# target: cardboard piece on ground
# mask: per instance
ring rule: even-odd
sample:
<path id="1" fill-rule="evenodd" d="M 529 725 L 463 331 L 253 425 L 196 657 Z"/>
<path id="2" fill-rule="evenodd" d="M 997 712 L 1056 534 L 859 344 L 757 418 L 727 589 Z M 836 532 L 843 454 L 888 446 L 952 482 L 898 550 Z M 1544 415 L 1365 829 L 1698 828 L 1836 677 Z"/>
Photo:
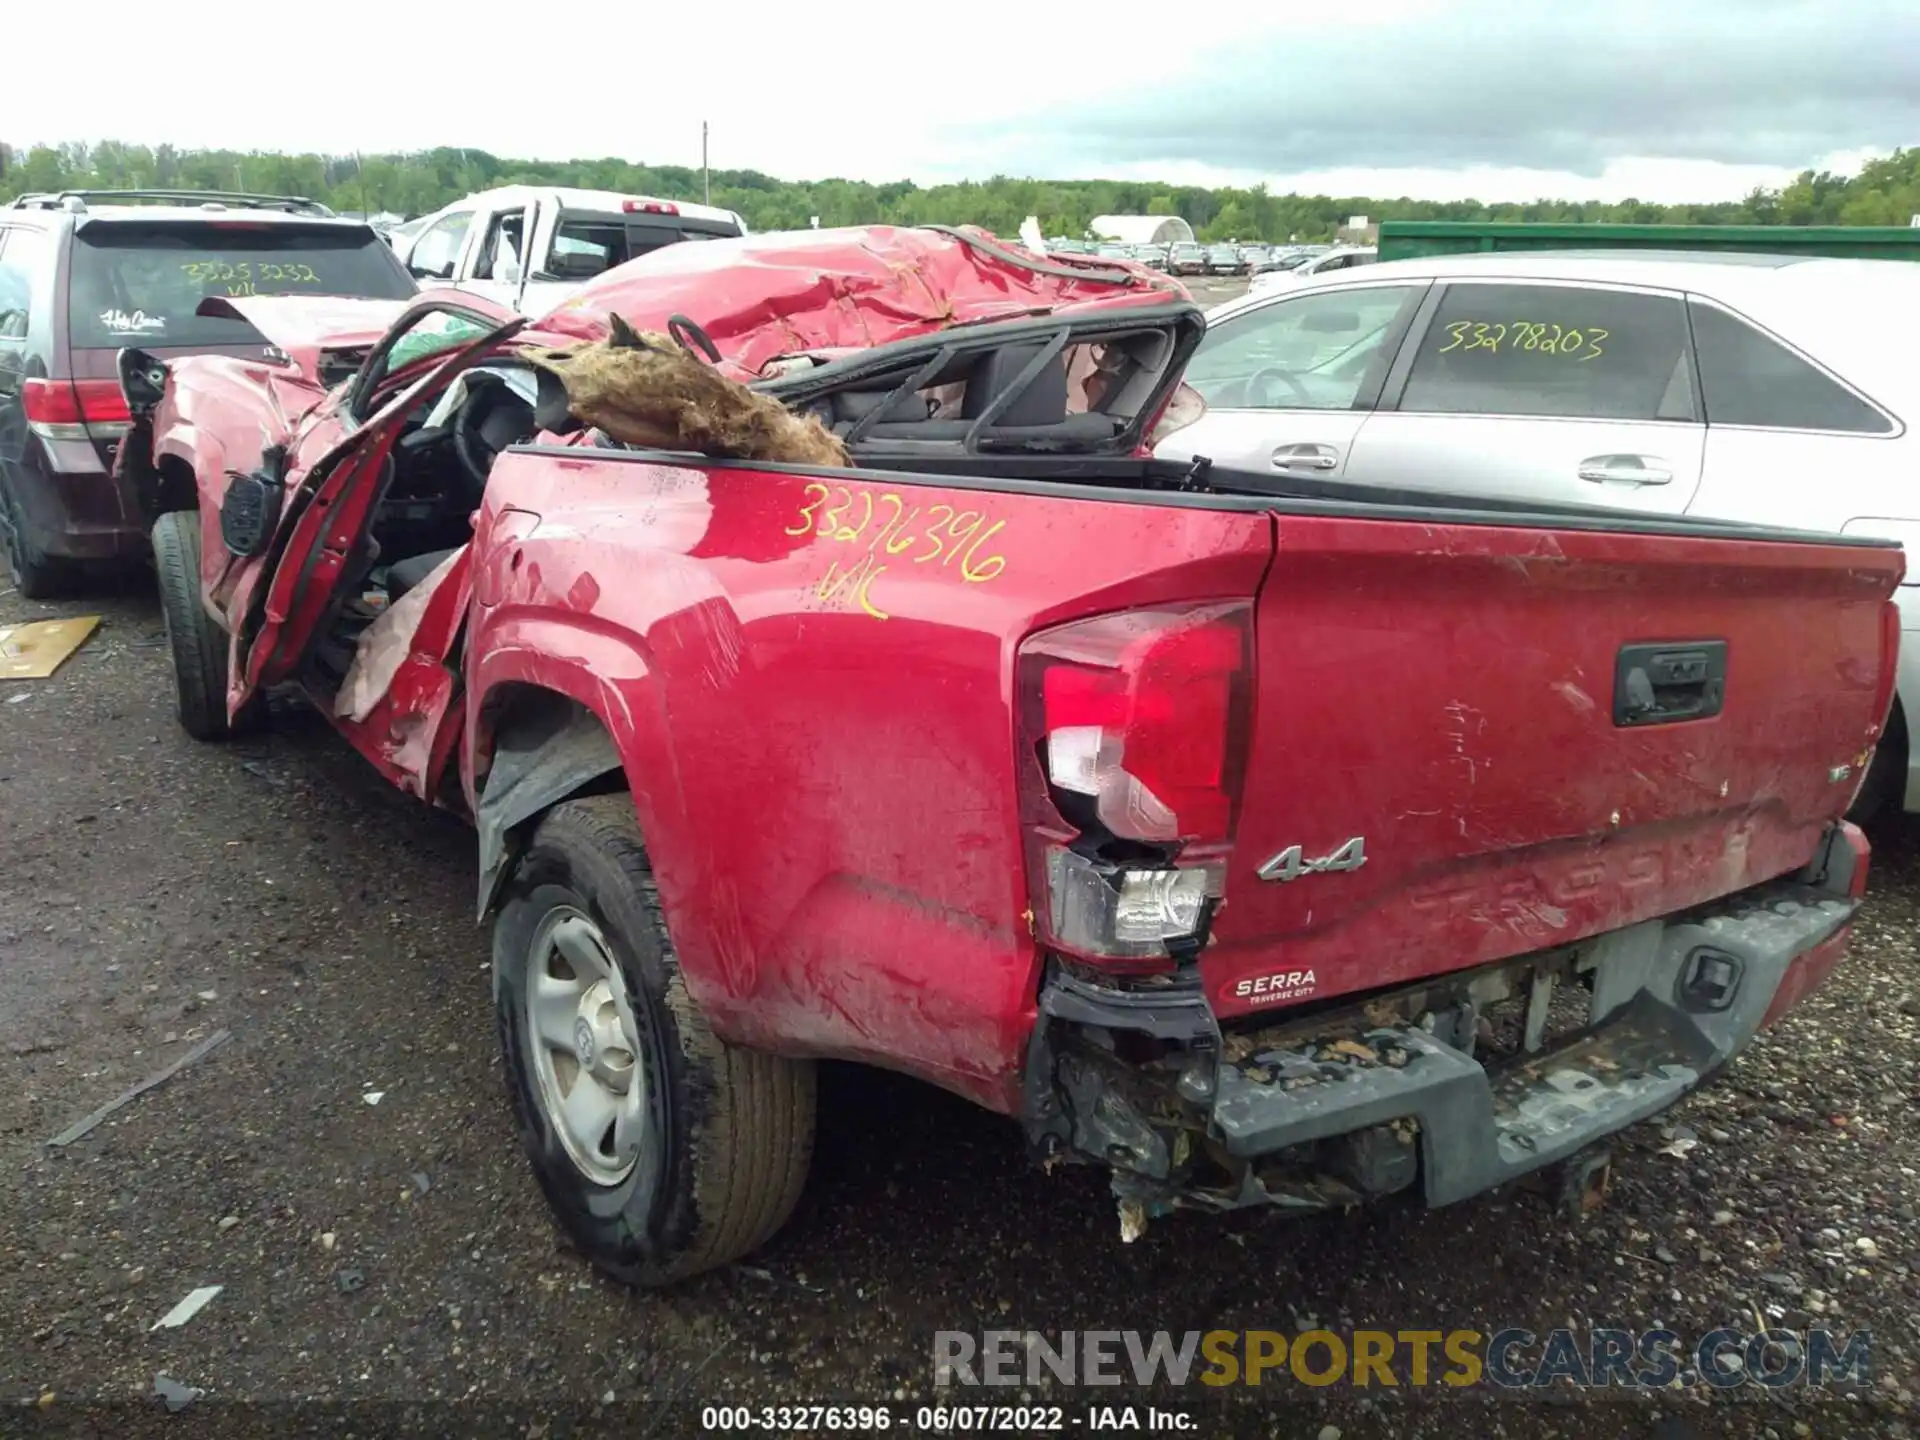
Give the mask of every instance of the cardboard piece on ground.
<path id="1" fill-rule="evenodd" d="M 0 679 L 38 679 L 50 677 L 84 642 L 100 624 L 99 615 L 30 622 L 11 626 L 0 626 Z"/>

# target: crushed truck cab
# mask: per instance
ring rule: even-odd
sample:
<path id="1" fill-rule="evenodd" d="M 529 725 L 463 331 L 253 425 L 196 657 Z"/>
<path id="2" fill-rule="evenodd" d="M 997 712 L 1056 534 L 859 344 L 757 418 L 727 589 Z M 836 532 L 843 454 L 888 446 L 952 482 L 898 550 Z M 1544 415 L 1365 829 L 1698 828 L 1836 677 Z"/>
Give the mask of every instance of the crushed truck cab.
<path id="1" fill-rule="evenodd" d="M 856 1060 L 915 1074 L 1016 1120 L 1040 1156 L 1107 1169 L 1126 1236 L 1175 1209 L 1317 1208 L 1406 1191 L 1440 1205 L 1581 1155 L 1709 1078 L 1838 962 L 1868 874 L 1866 841 L 1842 820 L 1889 713 L 1903 556 L 1891 543 L 1578 508 L 1524 508 L 1152 461 L 1152 438 L 1199 402 L 1180 380 L 1205 323 L 1177 282 L 1125 263 L 1032 255 L 977 233 L 928 226 L 680 244 L 595 279 L 536 324 L 474 295 L 431 291 L 384 325 L 283 301 L 249 314 L 282 358 L 256 362 L 122 358 L 134 427 L 123 461 L 157 498 L 155 540 L 183 724 L 209 740 L 256 722 L 265 686 L 297 687 L 389 781 L 472 821 L 506 1071 L 529 1157 L 560 1222 L 599 1266 L 634 1283 L 662 1284 L 744 1255 L 783 1223 L 806 1177 L 817 1059 Z M 576 346 L 571 373 L 652 375 L 587 407 L 543 356 Z M 674 388 L 680 364 L 712 367 L 729 385 Z"/>

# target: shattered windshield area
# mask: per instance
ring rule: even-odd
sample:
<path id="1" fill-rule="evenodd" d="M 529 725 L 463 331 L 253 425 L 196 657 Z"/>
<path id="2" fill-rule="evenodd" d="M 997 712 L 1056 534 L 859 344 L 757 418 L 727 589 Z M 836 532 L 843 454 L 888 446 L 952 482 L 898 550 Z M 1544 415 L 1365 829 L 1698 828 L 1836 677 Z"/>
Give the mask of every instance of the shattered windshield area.
<path id="1" fill-rule="evenodd" d="M 435 311 L 424 315 L 393 344 L 387 355 L 386 372 L 390 374 L 431 356 L 454 349 L 484 335 L 490 327 L 461 314 L 445 311 Z"/>
<path id="2" fill-rule="evenodd" d="M 380 402 L 376 397 L 393 377 L 436 357 L 479 339 L 496 327 L 491 324 L 458 312 L 436 309 L 417 316 L 353 386 L 352 407 L 362 416 L 370 414 Z"/>

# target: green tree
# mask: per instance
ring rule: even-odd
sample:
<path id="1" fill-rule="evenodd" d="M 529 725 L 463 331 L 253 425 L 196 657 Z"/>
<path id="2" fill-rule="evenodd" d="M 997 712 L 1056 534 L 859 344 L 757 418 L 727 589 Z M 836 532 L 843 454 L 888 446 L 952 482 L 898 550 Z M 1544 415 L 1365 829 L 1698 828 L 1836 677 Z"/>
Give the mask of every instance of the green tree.
<path id="1" fill-rule="evenodd" d="M 756 230 L 804 228 L 815 215 L 824 226 L 871 224 L 973 224 L 1010 236 L 1030 213 L 1048 234 L 1080 235 L 1095 214 L 1181 215 L 1204 238 L 1279 241 L 1329 240 L 1350 214 L 1376 219 L 1511 220 L 1593 223 L 1903 224 L 1920 210 L 1920 149 L 1900 149 L 1867 162 L 1855 178 L 1808 170 L 1780 189 L 1756 188 L 1740 201 L 1662 206 L 1634 199 L 1608 204 L 1545 198 L 1522 204 L 1271 193 L 1264 186 L 1207 188 L 1097 179 L 1040 181 L 1011 175 L 923 188 L 903 179 L 877 184 L 832 177 L 792 182 L 751 170 L 717 169 L 711 175 L 712 201 L 741 213 Z M 152 186 L 198 189 L 246 188 L 307 195 L 340 209 L 426 213 L 475 190 L 512 183 L 599 188 L 697 202 L 705 192 L 701 171 L 685 165 L 646 165 L 611 156 L 535 162 L 454 146 L 409 154 L 333 155 L 180 149 L 121 141 L 11 147 L 0 181 L 0 202 L 24 191 Z"/>
<path id="2" fill-rule="evenodd" d="M 1199 233 L 1201 239 L 1210 241 L 1245 240 L 1253 236 L 1254 228 L 1252 217 L 1237 198 L 1230 200 Z"/>

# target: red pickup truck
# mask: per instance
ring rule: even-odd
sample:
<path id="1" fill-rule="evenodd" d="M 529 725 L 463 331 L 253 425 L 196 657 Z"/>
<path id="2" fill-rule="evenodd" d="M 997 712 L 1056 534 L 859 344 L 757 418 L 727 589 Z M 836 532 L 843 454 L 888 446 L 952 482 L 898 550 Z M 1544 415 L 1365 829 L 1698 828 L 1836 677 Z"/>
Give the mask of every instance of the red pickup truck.
<path id="1" fill-rule="evenodd" d="M 453 291 L 397 303 L 223 300 L 273 342 L 260 357 L 121 358 L 135 430 L 121 462 L 148 499 L 183 724 L 209 740 L 256 720 L 265 687 L 296 684 L 393 784 L 472 819 L 506 1068 L 532 1164 L 561 1221 L 599 1266 L 634 1283 L 660 1284 L 743 1256 L 780 1227 L 804 1184 L 814 1120 L 814 1059 L 841 1057 L 906 1071 L 1017 1119 L 1040 1156 L 1107 1167 L 1126 1237 L 1173 1209 L 1322 1208 L 1405 1191 L 1441 1205 L 1548 1166 L 1583 1166 L 1607 1135 L 1673 1104 L 1818 983 L 1841 957 L 1869 858 L 1846 812 L 1890 707 L 1903 555 L 1886 543 L 1582 509 L 1523 510 L 1152 461 L 1146 442 L 1183 412 L 1179 379 L 1205 328 L 1176 281 L 1096 260 L 1040 259 L 971 233 L 930 229 L 787 234 L 677 247 L 606 275 L 538 323 Z M 559 383 L 519 349 L 606 336 L 612 315 L 695 342 L 720 369 L 840 435 L 849 467 L 779 465 L 632 448 L 579 424 Z"/>

